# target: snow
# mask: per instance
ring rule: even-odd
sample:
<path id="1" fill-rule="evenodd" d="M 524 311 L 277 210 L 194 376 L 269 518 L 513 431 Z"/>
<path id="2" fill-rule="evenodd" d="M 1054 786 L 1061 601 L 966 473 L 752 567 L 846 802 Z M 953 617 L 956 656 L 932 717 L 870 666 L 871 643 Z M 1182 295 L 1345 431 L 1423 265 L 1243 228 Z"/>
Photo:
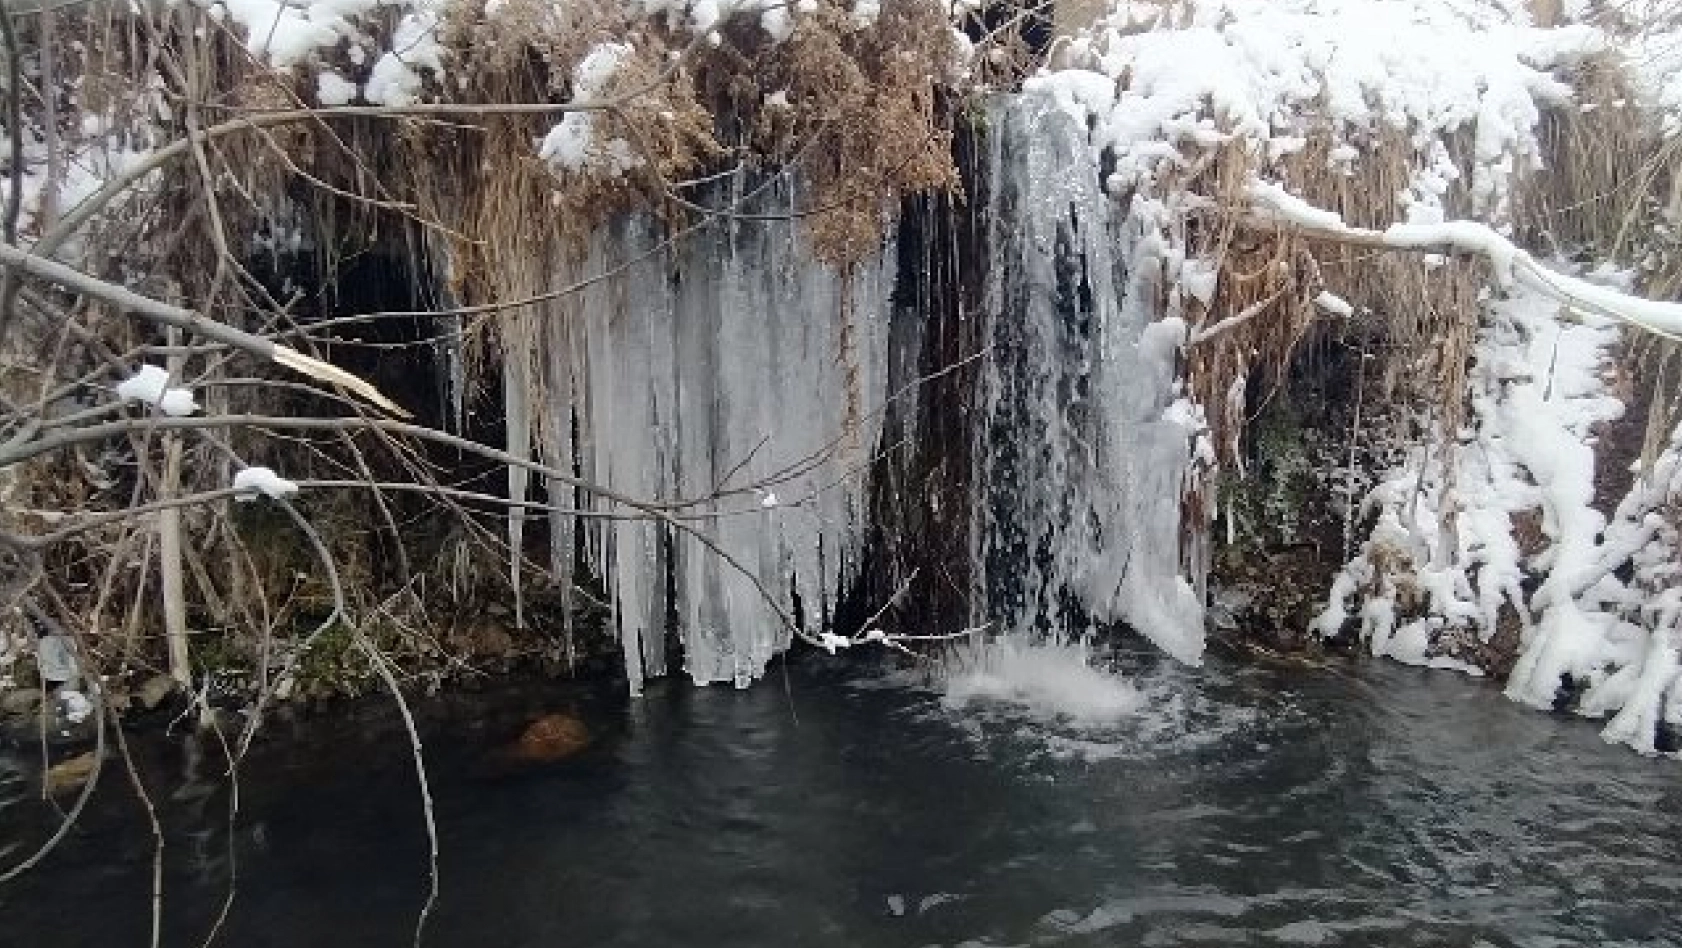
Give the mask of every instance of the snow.
<path id="1" fill-rule="evenodd" d="M 55 210 L 60 216 L 97 192 L 109 179 L 147 161 L 151 153 L 149 143 L 126 134 L 112 133 L 104 117 L 83 116 L 76 133 L 60 138 L 62 176 L 53 192 Z M 24 158 L 18 227 L 21 235 L 37 234 L 48 191 L 46 143 L 37 140 L 38 132 L 23 137 Z M 160 169 L 143 177 L 129 193 L 128 202 L 143 203 L 152 200 L 163 173 Z M 135 103 L 136 109 L 149 109 L 167 121 L 169 102 L 142 90 Z M 79 238 L 72 237 L 61 246 L 56 255 L 62 261 L 74 261 L 83 247 Z M 113 204 L 113 212 L 120 212 L 126 202 L 120 198 Z"/>
<path id="2" fill-rule="evenodd" d="M 1205 306 L 1209 305 L 1216 295 L 1219 269 L 1218 262 L 1211 260 L 1193 259 L 1185 261 L 1180 270 L 1179 283 L 1184 292 Z"/>
<path id="3" fill-rule="evenodd" d="M 1315 306 L 1328 313 L 1343 318 L 1349 318 L 1355 315 L 1355 308 L 1347 301 L 1341 297 L 1329 291 L 1321 291 L 1314 299 Z"/>
<path id="4" fill-rule="evenodd" d="M 154 406 L 166 415 L 179 417 L 193 415 L 199 408 L 191 392 L 182 387 L 171 387 L 169 374 L 165 369 L 151 365 L 144 365 L 116 387 L 116 394 L 125 401 L 138 401 Z"/>
<path id="5" fill-rule="evenodd" d="M 1640 10 L 1641 4 L 1619 4 L 1619 11 L 1635 19 L 1631 33 L 1621 43 L 1624 65 L 1635 85 L 1639 105 L 1658 115 L 1666 136 L 1673 136 L 1682 131 L 1682 28 L 1672 10 L 1655 7 Z"/>
<path id="6" fill-rule="evenodd" d="M 347 0 L 312 3 L 305 5 L 288 3 L 283 0 L 215 0 L 208 5 L 213 15 L 225 16 L 244 29 L 247 36 L 247 48 L 252 55 L 278 68 L 284 68 L 303 63 L 315 52 L 335 45 L 343 38 L 357 33 L 351 18 L 376 9 L 377 0 Z"/>
<path id="7" fill-rule="evenodd" d="M 282 477 L 268 467 L 256 466 L 244 468 L 235 474 L 232 485 L 240 500 L 252 500 L 259 494 L 278 499 L 296 494 L 299 489 L 298 484 Z"/>
<path id="8" fill-rule="evenodd" d="M 357 85 L 336 72 L 325 70 L 317 75 L 317 99 L 322 106 L 340 106 L 347 105 L 355 99 L 358 93 Z"/>
<path id="9" fill-rule="evenodd" d="M 1280 224 L 1366 244 L 1408 250 L 1452 250 L 1481 256 L 1490 262 L 1495 280 L 1502 287 L 1521 288 L 1537 296 L 1547 297 L 1578 312 L 1625 322 L 1673 340 L 1682 340 L 1682 304 L 1648 299 L 1549 268 L 1486 224 L 1474 221 L 1448 221 L 1429 224 L 1393 224 L 1383 231 L 1349 227 L 1337 213 L 1313 207 L 1276 184 L 1253 180 L 1245 190 L 1259 215 Z"/>
<path id="10" fill-rule="evenodd" d="M 853 644 L 852 640 L 847 637 L 828 632 L 824 632 L 819 635 L 819 646 L 832 655 L 836 654 L 838 650 L 844 650 Z"/>
<path id="11" fill-rule="evenodd" d="M 1091 122 L 1091 144 L 1116 156 L 1111 190 L 1148 189 L 1164 171 L 1186 165 L 1188 154 L 1215 148 L 1235 138 L 1250 140 L 1271 162 L 1300 149 L 1311 133 L 1332 135 L 1331 161 L 1340 172 L 1359 164 L 1375 134 L 1390 128 L 1429 148 L 1430 142 L 1464 130 L 1474 138 L 1472 189 L 1479 213 L 1499 217 L 1506 207 L 1508 182 L 1518 168 L 1538 160 L 1536 129 L 1543 106 L 1567 100 L 1570 88 L 1549 73 L 1606 48 L 1606 38 L 1596 29 L 1578 25 L 1546 30 L 1529 27 L 1520 8 L 1500 2 L 1460 3 L 1443 0 L 1191 0 L 1167 20 L 1158 4 L 1120 2 L 1109 16 L 1069 43 L 1063 59 L 1076 66 L 1029 79 L 1024 88 L 1046 92 L 1084 123 Z M 1416 197 L 1429 205 L 1437 199 L 1425 186 Z M 1427 159 L 1418 170 L 1428 173 L 1435 164 Z"/>
<path id="12" fill-rule="evenodd" d="M 198 410 L 198 406 L 191 392 L 183 388 L 175 387 L 166 390 L 157 401 L 158 408 L 166 415 L 179 417 L 192 415 Z"/>
<path id="13" fill-rule="evenodd" d="M 169 374 L 165 369 L 150 365 L 144 365 L 132 376 L 117 386 L 117 395 L 126 400 L 136 400 L 156 405 L 160 402 L 168 386 Z"/>
<path id="14" fill-rule="evenodd" d="M 70 689 L 63 689 L 58 692 L 58 697 L 61 703 L 66 720 L 72 724 L 79 724 L 85 721 L 93 712 L 93 704 L 87 697 L 78 690 Z"/>
<path id="15" fill-rule="evenodd" d="M 764 11 L 760 16 L 760 26 L 771 38 L 775 42 L 782 43 L 794 34 L 795 22 L 786 6 L 775 6 Z"/>
<path id="16" fill-rule="evenodd" d="M 595 164 L 610 176 L 618 176 L 644 163 L 625 140 L 618 139 L 597 143 L 595 132 L 597 114 L 586 111 L 567 113 L 548 133 L 539 146 L 539 156 L 559 168 L 576 172 Z M 633 52 L 632 47 L 624 43 L 606 42 L 593 47 L 573 69 L 573 103 L 596 103 L 608 98 L 608 90 L 621 65 Z"/>
<path id="17" fill-rule="evenodd" d="M 363 90 L 363 96 L 369 103 L 399 107 L 420 101 L 423 85 L 422 69 L 440 78 L 444 71 L 444 50 L 436 35 L 441 23 L 441 15 L 428 2 L 416 5 L 400 19 L 390 41 L 390 47 L 375 62 Z"/>
<path id="18" fill-rule="evenodd" d="M 1517 659 L 1504 690 L 1513 700 L 1545 710 L 1554 706 L 1563 675 L 1584 686 L 1576 710 L 1586 716 L 1611 716 L 1602 736 L 1652 753 L 1657 723 L 1676 702 L 1682 593 L 1673 588 L 1679 572 L 1675 532 L 1653 511 L 1674 494 L 1682 461 L 1676 438 L 1609 518 L 1595 509 L 1595 428 L 1620 417 L 1624 406 L 1608 391 L 1608 359 L 1619 338 L 1616 321 L 1593 315 L 1564 320 L 1559 303 L 1534 287 L 1520 284 L 1511 298 L 1494 304 L 1476 340 L 1467 431 L 1445 464 L 1439 444 L 1420 446 L 1370 493 L 1365 505 L 1378 511 L 1378 523 L 1354 560 L 1339 575 L 1315 629 L 1329 636 L 1353 620 L 1372 653 L 1416 664 L 1476 671 L 1456 656 L 1457 643 L 1489 642 L 1506 621 L 1521 637 Z M 1527 554 L 1519 548 L 1515 525 L 1529 518 L 1541 532 L 1541 550 Z M 1557 279 L 1613 293 L 1581 279 L 1555 273 Z M 1626 580 L 1613 574 L 1626 561 L 1635 566 Z"/>
<path id="19" fill-rule="evenodd" d="M 244 31 L 250 54 L 278 70 L 316 69 L 318 100 L 327 106 L 348 104 L 355 96 L 355 86 L 340 73 L 320 64 L 328 53 L 343 46 L 352 65 L 360 65 L 367 57 L 368 28 L 385 10 L 397 9 L 396 22 L 367 78 L 363 96 L 369 103 L 397 106 L 419 102 L 423 83 L 423 70 L 441 78 L 444 70 L 444 51 L 436 36 L 440 23 L 441 0 L 210 0 L 201 0 L 214 15 L 230 20 Z"/>
<path id="20" fill-rule="evenodd" d="M 792 37 L 798 17 L 812 15 L 818 8 L 814 0 L 716 0 L 628 0 L 625 6 L 650 18 L 663 18 L 668 25 L 686 27 L 692 36 L 707 36 L 715 45 L 723 39 L 717 32 L 720 27 L 734 19 L 757 18 L 760 26 L 773 42 L 780 43 Z M 877 0 L 864 0 L 866 4 Z"/>

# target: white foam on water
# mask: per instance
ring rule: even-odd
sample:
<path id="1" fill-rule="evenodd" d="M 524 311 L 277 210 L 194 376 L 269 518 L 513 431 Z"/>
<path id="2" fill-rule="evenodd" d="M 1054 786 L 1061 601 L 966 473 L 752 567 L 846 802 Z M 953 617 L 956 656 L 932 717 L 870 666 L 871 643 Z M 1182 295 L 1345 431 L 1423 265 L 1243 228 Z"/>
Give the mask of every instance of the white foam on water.
<path id="1" fill-rule="evenodd" d="M 880 678 L 854 683 L 861 689 L 910 688 L 933 693 L 935 700 L 916 706 L 911 713 L 953 725 L 964 741 L 974 746 L 977 758 L 990 758 L 996 748 L 1008 755 L 1086 761 L 1149 758 L 1187 752 L 1239 737 L 1263 720 L 1255 708 L 1212 700 L 1199 689 L 1200 676 L 1209 673 L 1162 661 L 1144 672 L 1125 669 L 1117 657 L 1081 638 L 1049 638 L 1012 634 L 958 646 L 919 671 L 891 672 Z"/>
<path id="2" fill-rule="evenodd" d="M 1084 641 L 1034 643 L 1015 636 L 961 646 L 947 658 L 935 673 L 949 707 L 960 708 L 989 701 L 1014 704 L 1033 716 L 1091 724 L 1113 722 L 1138 713 L 1146 704 L 1146 696 L 1132 683 L 1096 665 L 1092 648 Z"/>

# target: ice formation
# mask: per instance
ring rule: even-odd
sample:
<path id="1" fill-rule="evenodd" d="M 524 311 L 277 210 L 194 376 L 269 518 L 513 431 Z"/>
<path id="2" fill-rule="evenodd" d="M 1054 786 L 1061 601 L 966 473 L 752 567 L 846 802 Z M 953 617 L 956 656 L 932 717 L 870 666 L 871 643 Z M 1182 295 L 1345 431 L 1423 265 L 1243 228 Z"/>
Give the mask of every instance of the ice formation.
<path id="1" fill-rule="evenodd" d="M 788 615 L 800 614 L 815 636 L 858 567 L 863 534 L 864 477 L 881 421 L 893 251 L 843 277 L 809 257 L 796 221 L 740 222 L 669 251 L 653 253 L 662 235 L 647 219 L 636 216 L 600 230 L 582 264 L 557 263 L 561 283 L 639 260 L 535 317 L 531 339 L 537 358 L 509 387 L 544 392 L 529 408 L 544 459 L 630 496 L 671 500 L 719 497 L 674 511 L 692 533 L 645 519 L 552 521 L 555 572 L 569 580 L 574 529 L 580 529 L 588 563 L 607 579 L 632 687 L 667 670 L 667 615 L 676 616 L 687 672 L 697 682 L 750 682 L 790 642 L 791 632 L 767 597 Z M 792 183 L 780 180 L 756 206 L 767 212 L 792 208 Z M 625 511 L 600 498 L 581 497 L 597 509 Z M 571 488 L 551 483 L 550 497 L 572 497 Z M 743 569 L 726 562 L 709 544 L 731 555 Z"/>
<path id="2" fill-rule="evenodd" d="M 559 285 L 611 270 L 615 274 L 505 328 L 507 413 L 513 450 L 531 443 L 547 462 L 629 496 L 677 501 L 720 496 L 674 509 L 686 529 L 646 518 L 582 519 L 557 513 L 551 523 L 556 578 L 570 581 L 574 544 L 581 543 L 592 572 L 606 579 L 633 687 L 668 668 L 668 616 L 681 640 L 685 669 L 695 681 L 748 683 L 791 641 L 781 614 L 800 615 L 814 640 L 833 651 L 855 643 L 827 625 L 839 597 L 849 592 L 865 551 L 867 478 L 879 441 L 890 364 L 917 365 L 916 351 L 889 351 L 891 321 L 919 324 L 931 315 L 893 303 L 896 253 L 891 245 L 843 277 L 809 257 L 796 221 L 738 221 L 709 239 L 654 253 L 661 234 L 646 218 L 632 217 L 598 231 L 584 260 L 554 263 Z M 979 389 L 972 509 L 974 610 L 1005 628 L 1079 634 L 1093 621 L 1127 621 L 1172 655 L 1195 664 L 1202 651 L 1201 601 L 1179 566 L 1179 503 L 1193 433 L 1172 417 L 1175 339 L 1149 331 L 1161 268 L 1150 222 L 1125 215 L 1105 197 L 1082 130 L 1045 96 L 996 99 L 988 163 L 990 280 L 980 316 L 987 355 Z M 793 181 L 779 178 L 752 206 L 766 212 L 796 206 Z M 575 499 L 604 512 L 635 513 L 585 494 Z M 554 482 L 548 495 L 567 506 L 573 489 Z M 897 345 L 916 347 L 922 334 L 908 324 Z M 514 475 L 512 493 L 526 495 L 525 476 Z"/>
<path id="3" fill-rule="evenodd" d="M 1540 160 L 1536 129 L 1544 109 L 1569 103 L 1571 89 L 1555 72 L 1609 46 L 1604 33 L 1582 25 L 1537 30 L 1519 0 L 1195 0 L 1174 6 L 1122 0 L 1095 29 L 1067 41 L 1021 96 L 996 100 L 988 112 L 989 279 L 972 487 L 975 618 L 1066 634 L 1089 620 L 1126 620 L 1175 657 L 1195 663 L 1202 651 L 1201 600 L 1180 548 L 1180 495 L 1188 461 L 1209 455 L 1199 409 L 1174 388 L 1174 355 L 1187 337 L 1171 301 L 1215 293 L 1213 268 L 1174 247 L 1173 225 L 1198 196 L 1172 192 L 1173 175 L 1233 144 L 1272 163 L 1303 150 L 1310 135 L 1330 134 L 1329 170 L 1356 168 L 1382 135 L 1410 141 L 1405 228 L 1385 232 L 1390 243 L 1475 243 L 1500 252 L 1511 181 Z M 570 585 L 575 544 L 608 585 L 633 684 L 667 669 L 667 616 L 675 617 L 688 671 L 697 681 L 750 681 L 791 636 L 778 613 L 799 614 L 820 641 L 842 647 L 824 624 L 863 556 L 865 475 L 877 439 L 889 353 L 893 250 L 843 279 L 807 258 L 796 223 L 741 223 L 675 250 L 653 252 L 660 235 L 646 219 L 627 219 L 598 231 L 585 261 L 538 261 L 561 284 L 638 259 L 613 278 L 506 325 L 509 446 L 629 495 L 677 502 L 725 490 L 720 500 L 672 509 L 694 535 L 646 519 L 553 519 L 554 571 Z M 1560 493 L 1581 486 L 1563 474 L 1539 488 L 1541 458 L 1521 458 L 1506 437 L 1507 487 L 1559 506 L 1554 573 L 1580 577 L 1534 593 L 1539 622 L 1511 689 L 1535 704 L 1564 668 L 1591 677 L 1591 707 L 1626 709 L 1608 733 L 1638 733 L 1676 675 L 1676 638 L 1634 635 L 1628 616 L 1646 608 L 1648 627 L 1674 628 L 1675 602 L 1583 604 L 1608 589 L 1593 567 L 1611 544 L 1658 543 L 1641 505 L 1592 525 Z M 437 0 L 200 0 L 244 30 L 251 53 L 275 68 L 313 67 L 319 102 L 404 105 L 426 97 L 426 80 L 446 79 Z M 705 37 L 731 17 L 752 17 L 774 42 L 787 38 L 814 5 L 773 0 L 631 0 L 623 9 Z M 533 147 L 555 167 L 575 171 L 592 161 L 621 172 L 636 160 L 624 142 L 597 142 L 589 113 L 571 113 Z M 1455 553 L 1489 570 L 1472 593 L 1451 575 L 1436 589 L 1451 619 L 1485 624 L 1511 570 L 1490 523 L 1485 546 Z M 573 97 L 586 102 L 607 86 L 629 48 L 605 36 L 573 69 Z M 1647 104 L 1682 111 L 1675 75 L 1657 39 L 1635 48 Z M 1531 356 L 1498 334 L 1527 324 L 1532 286 L 1490 327 L 1483 358 Z M 1414 627 L 1363 613 L 1384 651 L 1427 658 Z M 190 412 L 191 395 L 143 371 L 124 396 Z M 1464 181 L 1472 209 L 1494 230 L 1444 229 L 1445 195 Z M 1427 551 L 1439 541 L 1393 511 L 1384 528 Z M 551 482 L 548 496 L 623 515 L 624 508 Z M 1583 418 L 1529 417 L 1559 439 L 1584 436 Z M 1526 390 L 1508 384 L 1477 409 L 1487 421 Z M 1682 311 L 1659 306 L 1639 314 L 1653 325 L 1682 325 Z M 1458 167 L 1444 141 L 1459 134 L 1471 145 L 1468 164 Z M 779 211 L 795 205 L 787 181 L 760 204 Z M 861 25 L 881 14 L 877 0 L 846 5 Z M 76 173 L 60 199 L 69 202 L 99 176 Z M 1319 300 L 1328 313 L 1348 314 L 1350 305 L 1330 292 Z M 529 476 L 511 469 L 510 492 L 527 496 Z M 789 104 L 781 90 L 765 96 L 772 109 Z M 1596 287 L 1567 284 L 1594 302 Z M 523 514 L 509 525 L 518 548 Z M 1607 332 L 1592 321 L 1569 332 Z"/>

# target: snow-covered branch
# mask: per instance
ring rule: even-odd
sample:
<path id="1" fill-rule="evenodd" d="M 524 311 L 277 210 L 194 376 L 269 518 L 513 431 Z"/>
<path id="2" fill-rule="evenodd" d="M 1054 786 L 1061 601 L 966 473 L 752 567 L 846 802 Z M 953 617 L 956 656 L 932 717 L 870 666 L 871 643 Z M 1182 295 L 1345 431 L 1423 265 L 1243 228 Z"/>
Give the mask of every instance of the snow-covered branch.
<path id="1" fill-rule="evenodd" d="M 1256 223 L 1287 230 L 1307 238 L 1390 250 L 1474 255 L 1487 259 L 1500 286 L 1531 289 L 1575 311 L 1614 319 L 1668 339 L 1682 341 L 1682 304 L 1650 300 L 1621 292 L 1549 269 L 1513 242 L 1485 224 L 1472 221 L 1453 221 L 1436 224 L 1395 224 L 1384 230 L 1351 227 L 1336 213 L 1312 206 L 1275 184 L 1253 180 L 1247 190 Z"/>

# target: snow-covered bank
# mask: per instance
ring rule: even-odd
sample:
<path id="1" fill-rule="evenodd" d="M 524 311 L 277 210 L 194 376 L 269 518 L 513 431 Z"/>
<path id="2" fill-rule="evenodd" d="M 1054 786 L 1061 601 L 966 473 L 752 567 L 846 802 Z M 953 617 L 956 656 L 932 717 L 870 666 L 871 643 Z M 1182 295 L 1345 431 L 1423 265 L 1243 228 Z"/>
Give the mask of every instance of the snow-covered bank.
<path id="1" fill-rule="evenodd" d="M 485 500 L 497 509 L 496 555 L 432 555 L 419 571 L 458 605 L 509 594 L 512 633 L 536 639 L 535 596 L 553 593 L 567 654 L 580 589 L 608 611 L 631 683 L 682 666 L 698 681 L 751 682 L 796 639 L 831 652 L 881 629 L 842 628 L 856 603 L 921 576 L 953 600 L 911 622 L 1072 634 L 1124 622 L 1188 665 L 1200 661 L 1212 514 L 1245 470 L 1246 427 L 1293 369 L 1302 342 L 1358 332 L 1404 381 L 1373 397 L 1436 411 L 1456 438 L 1468 344 L 1539 374 L 1544 297 L 1599 311 L 1623 305 L 1591 285 L 1547 277 L 1526 250 L 1589 243 L 1549 228 L 1559 214 L 1636 177 L 1549 174 L 1560 157 L 1591 150 L 1602 117 L 1638 113 L 1606 90 L 1632 87 L 1607 28 L 1577 23 L 1539 28 L 1510 0 L 1208 0 L 1118 4 L 1091 30 L 1033 50 L 988 48 L 968 5 L 930 0 L 534 3 L 224 1 L 181 11 L 204 19 L 206 53 L 244 51 L 218 91 L 253 117 L 213 126 L 217 169 L 169 168 L 166 185 L 196 202 L 225 179 L 247 199 L 224 235 L 186 223 L 180 245 L 212 248 L 218 267 L 133 257 L 77 264 L 128 281 L 155 262 L 193 309 L 262 324 L 279 300 L 225 299 L 217 274 L 249 252 L 297 246 L 272 277 L 312 288 L 355 258 L 402 261 L 389 301 L 300 298 L 296 336 L 348 355 L 414 349 L 428 379 L 395 379 L 413 400 L 435 399 L 441 428 L 497 443 Z M 1641 665 L 1616 622 L 1592 646 L 1556 628 L 1600 581 L 1602 546 L 1651 540 L 1643 511 L 1627 537 L 1583 510 L 1583 440 L 1615 410 L 1592 393 L 1610 329 L 1590 319 L 1550 346 L 1541 389 L 1477 376 L 1490 418 L 1507 412 L 1502 465 L 1522 470 L 1463 513 L 1469 478 L 1454 458 L 1392 518 L 1424 547 L 1420 603 L 1379 595 L 1370 636 L 1378 651 L 1442 663 L 1465 658 L 1432 646 L 1431 616 L 1471 637 L 1512 622 L 1538 644 L 1514 675 L 1514 695 L 1540 704 L 1551 677 L 1604 675 L 1585 706 L 1659 708 L 1673 649 Z M 246 407 L 217 364 L 155 371 L 119 391 L 186 420 Z M 130 119 L 154 159 L 188 156 L 186 120 L 158 108 Z M 990 85 L 995 53 L 1037 72 L 1018 93 Z M 1682 329 L 1682 309 L 1655 303 L 1625 312 L 1651 330 Z M 1533 509 L 1550 552 L 1527 551 L 1509 525 Z M 308 463 L 278 451 L 272 462 L 315 497 Z M 1510 398 L 1545 402 L 1561 394 L 1582 415 L 1545 416 Z M 1512 281 L 1522 292 L 1490 318 L 1480 294 Z M 203 587 L 250 588 L 212 561 Z M 150 83 L 155 66 L 138 57 L 121 81 Z M 235 493 L 286 491 L 244 473 Z M 1658 625 L 1629 602 L 1617 623 Z M 120 123 L 83 115 L 85 137 Z M 1454 530 L 1426 531 L 1442 503 Z M 953 384 L 924 402 L 925 380 Z M 1624 122 L 1628 138 L 1663 124 Z M 88 407 L 119 409 L 100 388 Z M 370 588 L 399 582 L 370 568 Z"/>
<path id="2" fill-rule="evenodd" d="M 1329 636 L 1356 630 L 1373 654 L 1411 663 L 1483 672 L 1472 659 L 1484 647 L 1517 651 L 1505 692 L 1516 701 L 1548 709 L 1575 692 L 1574 709 L 1588 716 L 1616 715 L 1603 735 L 1646 752 L 1654 751 L 1658 720 L 1682 724 L 1682 693 L 1677 686 L 1677 609 L 1675 528 L 1663 511 L 1679 489 L 1675 440 L 1652 469 L 1643 472 L 1611 518 L 1595 509 L 1597 434 L 1625 411 L 1611 390 L 1617 326 L 1597 317 L 1568 317 L 1552 299 L 1531 291 L 1491 304 L 1478 335 L 1468 382 L 1471 411 L 1457 436 L 1417 446 L 1364 502 L 1377 523 L 1356 557 L 1338 577 L 1316 631 Z"/>

